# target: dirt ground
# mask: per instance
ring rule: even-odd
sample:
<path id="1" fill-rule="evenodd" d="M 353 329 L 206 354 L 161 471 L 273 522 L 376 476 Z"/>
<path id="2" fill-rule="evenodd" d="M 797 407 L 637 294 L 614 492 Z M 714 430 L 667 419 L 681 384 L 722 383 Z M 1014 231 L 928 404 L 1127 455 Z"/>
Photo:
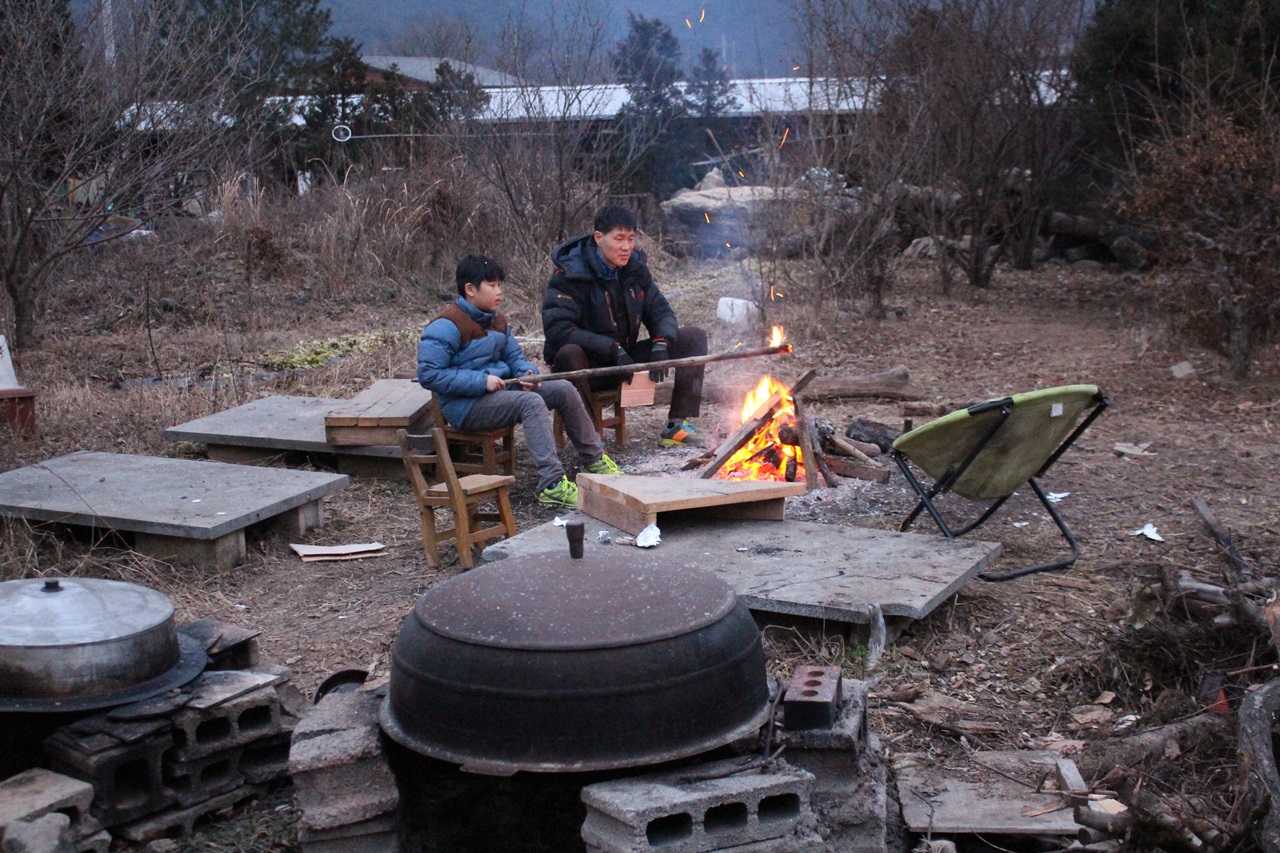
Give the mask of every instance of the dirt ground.
<path id="1" fill-rule="evenodd" d="M 708 382 L 740 382 L 767 370 L 786 380 L 812 367 L 831 379 L 904 365 L 931 401 L 959 406 L 996 396 L 1063 384 L 1096 383 L 1113 405 L 1046 477 L 1046 490 L 1069 493 L 1058 506 L 1079 538 L 1082 555 L 1072 571 L 996 584 L 976 581 L 896 639 L 872 673 L 858 650 L 778 628 L 765 631 L 777 670 L 797 659 L 826 658 L 874 681 L 872 726 L 890 754 L 925 753 L 941 757 L 971 745 L 1013 749 L 1106 737 L 1121 718 L 1136 714 L 1135 730 L 1196 712 L 1195 687 L 1203 673 L 1224 674 L 1228 700 L 1237 700 L 1277 659 L 1266 639 L 1235 628 L 1204 656 L 1196 643 L 1145 642 L 1131 624 L 1130 593 L 1167 569 L 1220 583 L 1226 564 L 1189 502 L 1196 495 L 1212 506 L 1245 557 L 1270 576 L 1280 571 L 1276 429 L 1280 422 L 1280 350 L 1262 352 L 1249 383 L 1232 382 L 1221 355 L 1185 344 L 1169 333 L 1173 322 L 1143 276 L 1051 266 L 1029 273 L 1000 270 L 990 290 L 976 291 L 959 282 L 944 296 L 930 265 L 904 266 L 889 302 L 906 309 L 902 318 L 875 323 L 809 299 L 787 299 L 771 308 L 796 348 L 793 356 L 711 367 Z M 0 469 L 9 469 L 82 448 L 199 457 L 201 447 L 168 445 L 159 433 L 168 426 L 270 393 L 350 396 L 372 381 L 409 366 L 426 308 L 404 298 L 303 299 L 283 288 L 248 298 L 227 290 L 189 294 L 167 285 L 187 307 L 146 324 L 121 287 L 85 276 L 49 313 L 43 343 L 18 357 L 19 378 L 41 393 L 41 435 L 0 448 Z M 263 656 L 290 666 L 297 684 L 310 691 L 330 672 L 351 666 L 385 676 L 391 642 L 419 594 L 460 570 L 451 551 L 440 571 L 425 566 L 414 501 L 405 484 L 359 480 L 325 502 L 327 525 L 306 538 L 315 545 L 380 540 L 388 556 L 354 562 L 303 564 L 274 533 L 251 544 L 247 563 L 228 571 L 195 570 L 143 559 L 108 540 L 96 543 L 10 524 L 0 541 L 4 577 L 68 574 L 121 577 L 161 588 L 176 600 L 181 620 L 212 616 L 259 630 Z M 761 343 L 761 330 L 726 327 L 713 318 L 718 296 L 744 296 L 754 265 L 729 261 L 666 261 L 659 279 L 685 322 L 711 329 L 714 350 Z M 789 518 L 894 529 L 912 502 L 897 471 L 885 487 L 853 479 L 788 501 Z M 1056 556 L 1062 543 L 1038 504 L 1020 495 L 981 534 L 1005 544 L 1000 570 Z M 306 339 L 379 331 L 394 332 L 383 346 L 310 370 L 250 379 L 267 354 Z M 1174 756 L 1160 784 L 1176 789 L 1194 779 L 1215 820 L 1226 822 L 1237 797 L 1237 773 L 1228 750 L 1205 759 Z M 629 443 L 608 451 L 633 473 L 672 469 L 692 451 L 656 448 L 661 410 L 631 410 Z M 857 416 L 901 428 L 901 406 L 889 401 L 847 400 L 814 407 L 842 429 Z M 938 726 L 887 698 L 930 690 L 963 704 L 953 715 L 970 726 Z M 555 514 L 533 500 L 532 471 L 523 463 L 513 497 L 521 530 L 548 520 Z M 159 364 L 166 377 L 230 376 L 234 381 L 216 391 L 165 384 L 129 388 L 128 380 L 154 375 Z M 736 422 L 735 406 L 708 405 L 699 421 L 702 432 L 725 434 Z M 528 288 L 514 320 L 524 334 L 539 336 Z M 1146 445 L 1146 456 L 1119 456 L 1115 444 Z M 1189 361 L 1195 374 L 1178 379 L 1170 368 Z M 91 302 L 76 296 L 99 286 L 106 296 Z M 1133 534 L 1154 524 L 1163 542 Z"/>

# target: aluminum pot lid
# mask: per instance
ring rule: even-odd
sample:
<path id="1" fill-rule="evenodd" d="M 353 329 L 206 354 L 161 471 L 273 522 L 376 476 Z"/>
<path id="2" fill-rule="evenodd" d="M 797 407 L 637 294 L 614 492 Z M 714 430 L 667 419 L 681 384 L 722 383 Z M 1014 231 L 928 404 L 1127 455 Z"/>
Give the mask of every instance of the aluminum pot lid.
<path id="1" fill-rule="evenodd" d="M 619 647 L 687 634 L 723 619 L 735 606 L 738 598 L 729 585 L 714 575 L 645 555 L 615 555 L 606 560 L 574 559 L 557 552 L 506 558 L 447 579 L 424 594 L 415 605 L 414 614 L 423 626 L 440 635 L 476 645 L 520 649 L 586 649 Z"/>
<path id="2" fill-rule="evenodd" d="M 0 582 L 0 647 L 20 647 L 33 648 L 83 645 L 129 637 L 165 624 L 173 619 L 174 609 L 168 597 L 153 589 L 125 582 L 101 579 L 59 578 L 55 579 L 31 579 Z"/>

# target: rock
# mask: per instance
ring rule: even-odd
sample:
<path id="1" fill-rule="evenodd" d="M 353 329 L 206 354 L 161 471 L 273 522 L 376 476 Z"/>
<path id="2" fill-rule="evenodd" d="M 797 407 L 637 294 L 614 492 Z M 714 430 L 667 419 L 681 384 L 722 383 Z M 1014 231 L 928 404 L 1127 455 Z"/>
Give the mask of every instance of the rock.
<path id="1" fill-rule="evenodd" d="M 167 297 L 161 297 L 157 302 L 157 306 L 162 312 L 169 313 L 180 313 L 182 309 L 181 305 L 175 301 Z"/>
<path id="2" fill-rule="evenodd" d="M 75 853 L 75 846 L 72 840 L 70 826 L 70 817 L 62 813 L 54 812 L 32 820 L 17 820 L 9 823 L 5 830 L 3 842 L 0 848 L 4 853 Z"/>
<path id="3" fill-rule="evenodd" d="M 1117 261 L 1125 268 L 1131 270 L 1139 270 L 1144 269 L 1150 264 L 1146 252 L 1140 244 L 1131 237 L 1125 235 L 1114 239 L 1110 244 L 1110 248 Z"/>
<path id="4" fill-rule="evenodd" d="M 693 189 L 699 192 L 708 190 L 724 188 L 726 185 L 723 175 L 718 167 L 713 167 Z"/>

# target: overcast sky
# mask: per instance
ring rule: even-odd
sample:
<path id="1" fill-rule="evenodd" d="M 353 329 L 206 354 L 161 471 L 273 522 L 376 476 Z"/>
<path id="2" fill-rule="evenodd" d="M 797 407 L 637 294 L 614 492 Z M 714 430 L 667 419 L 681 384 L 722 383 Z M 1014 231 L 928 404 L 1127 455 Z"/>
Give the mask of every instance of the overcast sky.
<path id="1" fill-rule="evenodd" d="M 792 76 L 792 67 L 804 61 L 796 48 L 788 0 L 600 0 L 599 8 L 606 10 L 613 29 L 611 43 L 626 32 L 627 11 L 666 22 L 680 40 L 686 73 L 704 46 L 724 51 L 725 63 L 734 77 Z M 435 18 L 456 19 L 461 16 L 483 39 L 524 2 L 533 20 L 541 20 L 555 0 L 349 0 L 323 0 L 332 13 L 334 35 L 354 37 L 370 53 L 386 53 L 412 24 L 425 24 Z"/>

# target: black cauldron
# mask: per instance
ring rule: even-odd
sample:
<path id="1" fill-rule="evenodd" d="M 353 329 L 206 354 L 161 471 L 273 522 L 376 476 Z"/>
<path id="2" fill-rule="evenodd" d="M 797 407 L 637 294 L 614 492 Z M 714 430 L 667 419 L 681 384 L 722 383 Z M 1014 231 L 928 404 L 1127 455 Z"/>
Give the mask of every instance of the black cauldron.
<path id="1" fill-rule="evenodd" d="M 764 723 L 768 709 L 767 679 L 760 634 L 747 608 L 724 582 L 707 572 L 682 566 L 663 567 L 655 557 L 618 548 L 605 560 L 574 560 L 557 553 L 507 558 L 444 581 L 423 595 L 404 624 L 393 649 L 389 691 L 380 713 L 380 724 L 390 737 L 415 752 L 462 765 L 464 770 L 505 775 L 516 771 L 573 772 L 638 766 L 696 754 L 750 735 Z"/>

